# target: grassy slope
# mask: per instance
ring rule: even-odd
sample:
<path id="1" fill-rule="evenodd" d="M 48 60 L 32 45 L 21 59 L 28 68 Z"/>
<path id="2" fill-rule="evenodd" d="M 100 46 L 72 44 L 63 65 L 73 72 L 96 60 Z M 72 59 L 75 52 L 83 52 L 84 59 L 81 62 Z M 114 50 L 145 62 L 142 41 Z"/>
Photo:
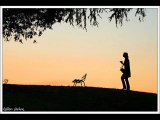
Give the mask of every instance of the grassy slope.
<path id="1" fill-rule="evenodd" d="M 157 94 L 148 93 L 132 91 L 128 92 L 117 89 L 102 88 L 88 87 L 80 87 L 50 86 L 46 86 L 26 85 L 3 85 L 3 107 L 8 107 L 12 108 L 17 107 L 24 108 L 25 111 L 157 111 Z"/>

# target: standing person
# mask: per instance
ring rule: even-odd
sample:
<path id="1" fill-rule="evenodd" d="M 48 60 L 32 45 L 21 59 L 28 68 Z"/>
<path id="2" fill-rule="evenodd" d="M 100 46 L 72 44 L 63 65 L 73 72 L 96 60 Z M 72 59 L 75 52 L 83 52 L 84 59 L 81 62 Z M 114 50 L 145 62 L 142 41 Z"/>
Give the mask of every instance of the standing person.
<path id="1" fill-rule="evenodd" d="M 128 79 L 130 76 L 131 78 L 130 66 L 130 62 L 128 57 L 128 53 L 126 52 L 124 52 L 123 55 L 124 59 L 125 58 L 124 62 L 122 61 L 119 62 L 123 65 L 122 66 L 121 69 L 120 69 L 122 73 L 123 73 L 121 77 L 123 88 L 123 89 L 130 90 L 130 85 Z"/>

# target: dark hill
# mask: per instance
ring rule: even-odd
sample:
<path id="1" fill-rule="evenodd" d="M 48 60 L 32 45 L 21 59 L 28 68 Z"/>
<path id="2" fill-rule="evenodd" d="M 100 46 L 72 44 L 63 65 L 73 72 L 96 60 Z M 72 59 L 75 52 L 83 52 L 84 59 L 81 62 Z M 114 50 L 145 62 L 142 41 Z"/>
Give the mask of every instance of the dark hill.
<path id="1" fill-rule="evenodd" d="M 3 85 L 3 110 L 9 111 L 13 111 L 22 109 L 26 111 L 36 112 L 37 111 L 51 111 L 55 112 L 59 111 L 61 112 L 66 111 L 68 112 L 73 111 L 95 111 L 102 112 L 100 111 L 106 112 L 111 111 L 123 112 L 128 111 L 130 112 L 135 111 L 135 112 L 142 111 L 157 111 L 157 94 L 141 92 L 134 91 L 130 91 L 130 92 L 117 89 L 102 88 L 90 87 L 83 87 L 51 86 L 29 85 L 11 85 L 7 84 L 9 85 Z"/>

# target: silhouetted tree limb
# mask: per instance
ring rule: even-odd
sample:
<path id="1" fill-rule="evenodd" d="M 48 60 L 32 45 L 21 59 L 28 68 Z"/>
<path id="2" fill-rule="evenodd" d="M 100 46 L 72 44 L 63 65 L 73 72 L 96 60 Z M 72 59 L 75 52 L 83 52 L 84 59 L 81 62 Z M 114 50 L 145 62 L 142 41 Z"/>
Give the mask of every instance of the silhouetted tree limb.
<path id="1" fill-rule="evenodd" d="M 28 39 L 29 38 L 33 38 L 33 36 L 41 36 L 46 29 L 53 29 L 53 25 L 57 22 L 61 22 L 63 21 L 70 24 L 74 26 L 75 25 L 81 27 L 79 28 L 87 29 L 87 20 L 89 20 L 91 25 L 94 26 L 98 26 L 97 16 L 101 18 L 101 14 L 105 12 L 106 14 L 108 13 L 112 13 L 109 17 L 109 21 L 111 21 L 115 18 L 116 27 L 118 24 L 122 26 L 124 18 L 128 19 L 128 13 L 133 9 L 131 8 L 46 8 L 3 8 L 3 37 L 5 41 L 10 41 L 10 37 L 11 39 L 13 37 L 15 41 L 18 41 L 22 43 L 22 38 Z M 139 19 L 141 22 L 145 16 L 145 9 L 143 8 L 137 8 L 135 14 L 135 16 L 139 15 Z"/>

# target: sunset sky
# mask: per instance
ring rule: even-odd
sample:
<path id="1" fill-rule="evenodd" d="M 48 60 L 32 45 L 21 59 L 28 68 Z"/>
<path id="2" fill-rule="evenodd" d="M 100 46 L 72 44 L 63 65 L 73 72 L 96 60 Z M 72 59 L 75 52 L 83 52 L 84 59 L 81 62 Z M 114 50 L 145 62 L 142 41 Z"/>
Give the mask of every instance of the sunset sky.
<path id="1" fill-rule="evenodd" d="M 128 52 L 130 61 L 131 73 L 131 77 L 129 79 L 131 90 L 149 92 L 158 93 L 158 32 L 158 8 L 146 8 L 146 17 L 144 18 L 144 22 L 140 22 L 134 15 L 132 11 L 129 15 L 130 21 L 126 22 L 121 26 L 116 27 L 115 21 L 109 22 L 107 13 L 102 15 L 102 19 L 98 19 L 99 23 L 99 27 L 90 26 L 90 24 L 87 24 L 87 33 L 86 31 L 75 26 L 74 27 L 66 23 L 57 23 L 53 25 L 53 30 L 49 30 L 45 31 L 41 37 L 36 37 L 37 44 L 33 44 L 34 39 L 26 41 L 22 44 L 13 40 L 9 42 L 3 42 L 3 63 L 2 70 L 3 79 L 8 79 L 10 84 L 32 84 L 64 86 L 71 86 L 73 85 L 72 81 L 77 78 L 81 78 L 87 72 L 87 77 L 85 82 L 87 86 L 122 89 L 121 78 L 120 80 L 121 74 L 120 69 L 121 65 L 119 61 L 124 60 L 123 56 L 123 52 Z"/>

